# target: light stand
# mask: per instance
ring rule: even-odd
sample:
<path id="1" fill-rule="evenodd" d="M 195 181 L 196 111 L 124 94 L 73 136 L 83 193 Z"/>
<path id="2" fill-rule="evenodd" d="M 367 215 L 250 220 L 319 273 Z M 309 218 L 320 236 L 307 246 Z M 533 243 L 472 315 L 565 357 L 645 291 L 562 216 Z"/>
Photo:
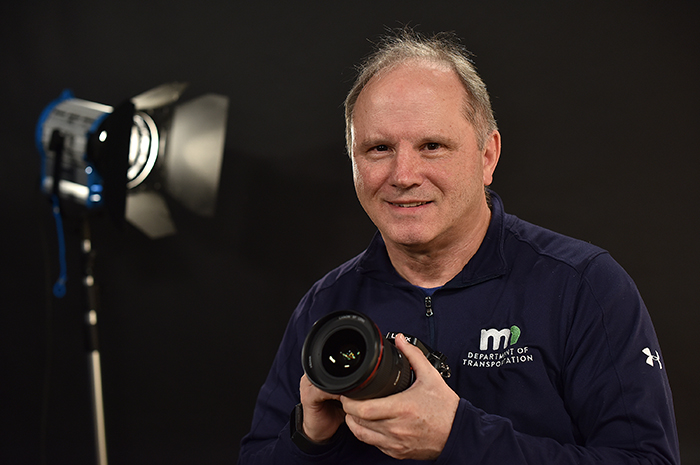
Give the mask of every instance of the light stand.
<path id="1" fill-rule="evenodd" d="M 86 291 L 88 309 L 86 316 L 87 347 L 88 361 L 91 384 L 93 419 L 95 437 L 97 465 L 107 465 L 107 448 L 102 383 L 101 363 L 98 340 L 98 332 L 97 319 L 99 303 L 98 294 L 93 272 L 96 253 L 93 247 L 89 220 L 86 216 L 83 221 L 83 239 L 82 243 L 83 259 L 85 264 L 83 281 Z"/>
<path id="2" fill-rule="evenodd" d="M 66 292 L 65 244 L 60 199 L 67 198 L 84 206 L 89 210 L 105 208 L 117 226 L 121 226 L 125 219 L 151 238 L 159 238 L 177 232 L 160 190 L 165 191 L 193 212 L 205 216 L 213 216 L 223 155 L 228 105 L 228 98 L 220 95 L 208 94 L 178 106 L 174 106 L 187 84 L 169 83 L 158 87 L 130 99 L 115 108 L 75 98 L 68 90 L 45 109 L 37 126 L 36 141 L 41 157 L 42 190 L 51 196 L 59 243 L 60 276 L 54 287 L 54 295 L 60 299 Z M 94 274 L 95 255 L 88 215 L 83 218 L 82 252 L 84 265 L 83 283 L 86 294 L 86 346 L 90 379 L 97 465 L 107 465 L 107 448 L 100 352 L 98 342 L 98 321 L 99 299 Z"/>

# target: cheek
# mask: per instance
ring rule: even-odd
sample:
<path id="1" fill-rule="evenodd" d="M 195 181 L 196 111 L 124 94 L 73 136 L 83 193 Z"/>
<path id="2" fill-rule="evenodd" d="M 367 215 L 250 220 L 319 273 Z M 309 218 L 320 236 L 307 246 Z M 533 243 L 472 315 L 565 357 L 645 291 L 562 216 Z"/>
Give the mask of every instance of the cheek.
<path id="1" fill-rule="evenodd" d="M 352 165 L 353 181 L 355 188 L 358 197 L 363 189 L 364 180 L 362 172 L 355 159 L 353 157 L 352 161 Z"/>
<path id="2" fill-rule="evenodd" d="M 446 169 L 441 170 L 440 173 L 435 175 L 433 183 L 443 192 L 449 195 L 458 197 L 463 201 L 467 201 L 474 196 L 474 193 L 483 191 L 483 172 L 479 167 L 471 165 L 467 166 L 463 165 L 456 165 Z"/>
<path id="3" fill-rule="evenodd" d="M 372 192 L 378 189 L 381 184 L 381 175 L 380 170 L 370 164 L 353 162 L 353 177 L 356 193 L 357 191 L 358 196 L 366 196 L 371 195 Z"/>

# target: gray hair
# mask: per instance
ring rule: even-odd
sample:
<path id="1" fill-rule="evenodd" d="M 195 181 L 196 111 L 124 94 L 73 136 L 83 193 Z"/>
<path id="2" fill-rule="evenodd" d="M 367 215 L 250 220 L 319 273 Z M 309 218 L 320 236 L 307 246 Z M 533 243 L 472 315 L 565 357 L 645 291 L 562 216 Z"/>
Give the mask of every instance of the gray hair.
<path id="1" fill-rule="evenodd" d="M 452 33 L 440 33 L 427 38 L 408 28 L 404 28 L 380 40 L 376 50 L 358 68 L 358 75 L 345 101 L 346 143 L 348 154 L 352 155 L 352 126 L 355 104 L 361 92 L 372 78 L 397 66 L 413 60 L 423 61 L 447 66 L 455 72 L 464 86 L 465 92 L 464 112 L 465 116 L 475 129 L 479 148 L 483 149 L 486 139 L 497 127 L 490 100 L 486 87 L 470 58 L 471 54 L 461 44 L 458 38 Z"/>

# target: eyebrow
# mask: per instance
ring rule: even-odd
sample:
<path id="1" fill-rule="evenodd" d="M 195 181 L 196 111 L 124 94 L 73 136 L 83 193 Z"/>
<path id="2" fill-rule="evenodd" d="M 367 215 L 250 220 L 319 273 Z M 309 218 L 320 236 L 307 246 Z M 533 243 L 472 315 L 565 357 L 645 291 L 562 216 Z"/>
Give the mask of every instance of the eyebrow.
<path id="1" fill-rule="evenodd" d="M 378 136 L 376 137 L 372 137 L 366 138 L 361 141 L 356 142 L 355 145 L 357 148 L 364 149 L 374 147 L 380 145 L 392 145 L 392 144 L 387 137 L 382 137 Z"/>

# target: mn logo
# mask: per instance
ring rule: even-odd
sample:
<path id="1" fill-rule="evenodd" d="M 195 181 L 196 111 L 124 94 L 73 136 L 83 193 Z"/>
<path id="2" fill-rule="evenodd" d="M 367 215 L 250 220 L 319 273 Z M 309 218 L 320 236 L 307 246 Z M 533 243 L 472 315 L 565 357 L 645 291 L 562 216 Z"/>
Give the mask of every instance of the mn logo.
<path id="1" fill-rule="evenodd" d="M 498 330 L 494 328 L 481 330 L 480 345 L 480 351 L 488 350 L 489 340 L 492 340 L 492 350 L 500 350 L 502 340 L 504 349 L 509 345 L 515 344 L 519 339 L 521 332 L 520 328 L 514 325 L 509 328 Z"/>
<path id="2" fill-rule="evenodd" d="M 649 365 L 653 367 L 656 361 L 659 365 L 660 370 L 662 367 L 662 363 L 661 365 L 660 357 L 658 351 L 655 351 L 655 354 L 652 354 L 651 350 L 647 347 L 642 350 L 642 352 L 647 356 L 646 363 Z"/>

